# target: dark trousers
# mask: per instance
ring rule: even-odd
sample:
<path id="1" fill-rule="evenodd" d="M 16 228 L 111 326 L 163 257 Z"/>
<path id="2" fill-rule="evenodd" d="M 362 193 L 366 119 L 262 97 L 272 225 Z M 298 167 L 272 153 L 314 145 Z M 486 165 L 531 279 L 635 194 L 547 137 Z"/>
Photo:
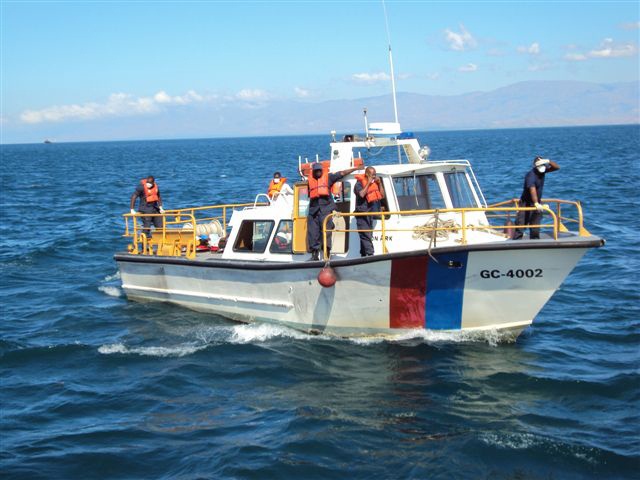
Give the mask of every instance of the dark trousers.
<path id="1" fill-rule="evenodd" d="M 360 245 L 360 254 L 362 257 L 369 256 L 374 254 L 374 249 L 372 241 L 372 232 L 365 232 L 359 231 Z M 356 217 L 356 224 L 358 230 L 372 230 L 374 221 L 373 217 L 369 216 L 364 217 Z"/>
<path id="2" fill-rule="evenodd" d="M 322 226 L 325 218 L 332 213 L 335 208 L 334 203 L 326 205 L 318 205 L 310 206 L 307 221 L 307 239 L 308 249 L 310 252 L 323 250 L 323 243 Z M 327 231 L 327 247 L 331 249 L 331 232 Z M 329 230 L 334 228 L 334 224 L 331 218 L 327 223 L 327 229 Z"/>
<path id="3" fill-rule="evenodd" d="M 162 228 L 163 223 L 161 216 L 155 216 L 151 217 L 141 217 L 143 227 L 142 231 L 148 238 L 152 238 L 151 230 L 151 226 L 152 222 L 156 229 Z M 159 211 L 155 209 L 150 210 L 146 211 L 139 210 L 141 214 L 148 214 L 159 213 Z"/>
<path id="4" fill-rule="evenodd" d="M 529 225 L 539 225 L 542 220 L 542 212 L 538 212 L 536 209 L 532 211 L 518 211 L 516 218 L 516 226 Z M 540 229 L 537 227 L 530 227 L 530 239 L 540 239 Z M 524 232 L 524 228 L 517 228 L 512 239 L 517 240 L 522 239 Z M 533 207 L 533 204 L 523 203 L 520 206 L 527 207 Z"/>

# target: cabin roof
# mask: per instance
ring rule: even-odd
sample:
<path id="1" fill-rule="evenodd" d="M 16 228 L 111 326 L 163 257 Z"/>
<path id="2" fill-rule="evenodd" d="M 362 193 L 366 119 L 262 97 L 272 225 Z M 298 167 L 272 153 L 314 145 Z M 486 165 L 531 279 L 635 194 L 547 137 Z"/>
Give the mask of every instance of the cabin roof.
<path id="1" fill-rule="evenodd" d="M 430 161 L 419 164 L 406 164 L 408 163 L 398 164 L 372 165 L 378 174 L 396 175 L 411 174 L 415 172 L 426 172 L 449 171 L 452 166 L 467 167 L 471 166 L 467 160 L 443 160 L 441 161 Z"/>

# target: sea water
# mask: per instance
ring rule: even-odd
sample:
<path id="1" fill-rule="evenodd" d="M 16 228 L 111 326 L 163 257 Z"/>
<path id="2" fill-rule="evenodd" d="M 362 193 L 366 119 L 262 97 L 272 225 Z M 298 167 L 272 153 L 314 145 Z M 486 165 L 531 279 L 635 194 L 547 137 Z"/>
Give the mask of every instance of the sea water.
<path id="1" fill-rule="evenodd" d="M 122 213 L 128 212 L 130 197 L 142 176 L 155 175 L 167 208 L 253 200 L 277 170 L 290 179 L 297 178 L 297 155 L 327 157 L 329 136 L 24 145 L 2 146 L 0 250 L 2 320 L 0 326 L 0 470 L 3 478 L 505 478 L 513 479 L 640 478 L 640 346 L 638 220 L 640 130 L 638 126 L 597 127 L 418 133 L 418 138 L 432 148 L 432 159 L 470 159 L 489 203 L 520 196 L 523 178 L 536 154 L 556 160 L 562 169 L 547 176 L 544 196 L 582 201 L 588 230 L 607 239 L 606 247 L 590 251 L 516 343 L 500 343 L 492 332 L 482 336 L 421 332 L 388 340 L 369 338 L 353 340 L 309 335 L 282 327 L 236 324 L 218 316 L 202 314 L 160 303 L 133 303 L 124 298 L 112 254 L 125 249 Z"/>

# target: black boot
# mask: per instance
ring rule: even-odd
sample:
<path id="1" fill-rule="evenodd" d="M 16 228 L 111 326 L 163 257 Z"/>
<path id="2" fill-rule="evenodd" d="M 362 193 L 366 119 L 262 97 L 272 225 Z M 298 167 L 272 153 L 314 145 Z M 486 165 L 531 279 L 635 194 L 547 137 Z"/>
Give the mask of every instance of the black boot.
<path id="1" fill-rule="evenodd" d="M 310 261 L 319 261 L 319 252 L 318 250 L 314 250 L 311 252 L 311 256 L 309 260 Z"/>

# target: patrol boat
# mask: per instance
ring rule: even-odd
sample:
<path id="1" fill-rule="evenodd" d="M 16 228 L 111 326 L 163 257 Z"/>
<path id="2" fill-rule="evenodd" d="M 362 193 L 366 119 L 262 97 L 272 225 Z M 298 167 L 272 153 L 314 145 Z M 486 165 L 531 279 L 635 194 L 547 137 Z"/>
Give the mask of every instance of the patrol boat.
<path id="1" fill-rule="evenodd" d="M 521 206 L 516 199 L 488 205 L 468 160 L 429 160 L 429 148 L 421 146 L 413 134 L 402 131 L 398 122 L 368 123 L 365 112 L 365 134 L 331 138 L 328 159 L 320 161 L 325 171 L 334 172 L 365 165 L 361 152 L 389 150 L 394 161 L 375 166 L 386 192 L 381 213 L 354 212 L 356 172 L 345 176 L 334 191 L 336 209 L 323 223 L 323 238 L 333 240 L 330 252 L 325 246 L 323 259 L 313 262 L 307 248 L 308 177 L 313 163 L 298 157 L 299 180 L 293 184 L 293 192 L 270 197 L 260 193 L 249 203 L 201 206 L 169 210 L 162 214 L 163 226 L 148 239 L 138 223 L 142 214 L 124 214 L 126 236 L 130 241 L 127 251 L 115 255 L 124 291 L 129 299 L 163 301 L 245 322 L 268 322 L 304 331 L 345 336 L 392 335 L 405 334 L 416 329 L 473 332 L 493 330 L 515 337 L 529 325 L 588 249 L 603 246 L 604 240 L 586 231 L 580 202 L 545 198 L 540 240 L 512 240 L 516 213 L 534 208 Z M 374 216 L 372 233 L 375 255 L 361 258 L 356 216 Z"/>

